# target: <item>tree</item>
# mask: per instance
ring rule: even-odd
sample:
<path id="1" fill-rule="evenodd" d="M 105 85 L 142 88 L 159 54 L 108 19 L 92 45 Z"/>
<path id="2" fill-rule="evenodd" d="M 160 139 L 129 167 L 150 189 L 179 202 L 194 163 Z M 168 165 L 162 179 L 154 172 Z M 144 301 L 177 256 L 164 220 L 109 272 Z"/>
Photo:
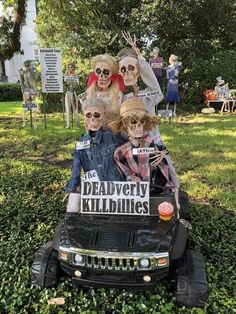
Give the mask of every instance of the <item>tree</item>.
<path id="1" fill-rule="evenodd" d="M 110 0 L 95 0 L 91 1 L 83 0 L 62 0 L 58 1 L 50 0 L 40 0 L 38 5 L 39 11 L 37 19 L 37 32 L 39 36 L 41 46 L 76 47 L 80 55 L 86 57 L 104 52 L 116 52 L 123 47 L 120 34 L 121 29 L 130 29 L 131 21 L 131 15 L 132 9 L 140 6 L 142 0 L 134 0 L 128 1 L 122 0 L 118 1 Z"/>
<path id="2" fill-rule="evenodd" d="M 136 35 L 139 40 L 138 45 L 148 54 L 149 49 L 156 45 L 160 46 L 162 54 L 166 61 L 171 53 L 178 55 L 183 62 L 183 68 L 181 72 L 180 83 L 181 89 L 185 83 L 189 83 L 186 90 L 182 89 L 183 100 L 189 103 L 202 100 L 204 87 L 214 86 L 216 76 L 222 75 L 232 86 L 236 79 L 232 62 L 236 56 L 235 50 L 236 46 L 236 25 L 235 0 L 143 0 L 62 0 L 58 1 L 50 0 L 39 0 L 39 14 L 37 18 L 37 30 L 41 46 L 48 47 L 62 47 L 64 51 L 69 52 L 72 47 L 76 47 L 78 54 L 81 58 L 89 58 L 94 55 L 106 52 L 115 54 L 126 44 L 121 36 L 121 30 L 127 30 Z M 206 66 L 213 67 L 211 71 L 206 72 Z M 224 60 L 218 63 L 216 60 Z"/>
<path id="3" fill-rule="evenodd" d="M 21 25 L 24 21 L 26 10 L 26 0 L 4 0 L 3 3 L 4 14 L 2 14 L 0 22 L 0 60 L 10 59 L 15 52 L 19 52 L 21 48 L 20 41 L 20 35 Z"/>
<path id="4" fill-rule="evenodd" d="M 166 54 L 175 53 L 182 56 L 183 58 L 195 56 L 206 58 L 211 57 L 213 53 L 223 50 L 235 49 L 236 45 L 236 37 L 235 0 L 198 0 L 194 1 L 190 0 L 180 0 L 176 1 L 172 0 L 148 0 L 142 2 L 141 8 L 132 10 L 132 25 L 144 33 L 143 35 L 153 40 L 153 44 L 158 44 Z"/>

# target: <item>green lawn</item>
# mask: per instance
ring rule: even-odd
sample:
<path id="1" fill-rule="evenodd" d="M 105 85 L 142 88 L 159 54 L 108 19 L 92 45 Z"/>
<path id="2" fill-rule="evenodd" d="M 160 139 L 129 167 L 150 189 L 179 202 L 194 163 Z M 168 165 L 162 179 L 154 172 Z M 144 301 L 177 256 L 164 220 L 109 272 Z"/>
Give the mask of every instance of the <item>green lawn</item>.
<path id="1" fill-rule="evenodd" d="M 17 115 L 22 112 L 22 102 L 16 101 L 14 102 L 0 102 L 0 111 L 1 115 L 12 115 L 17 114 Z"/>
<path id="2" fill-rule="evenodd" d="M 154 290 L 143 292 L 134 292 L 99 289 L 86 289 L 73 286 L 69 278 L 63 278 L 56 289 L 45 289 L 30 286 L 30 268 L 34 258 L 34 254 L 40 246 L 51 239 L 58 221 L 63 217 L 66 205 L 63 201 L 65 185 L 70 176 L 71 156 L 75 141 L 84 130 L 83 122 L 80 129 L 67 130 L 63 126 L 63 114 L 47 114 L 47 129 L 44 128 L 44 115 L 38 114 L 37 129 L 31 129 L 29 121 L 23 129 L 22 125 L 21 112 L 21 102 L 18 103 L 0 104 L 0 262 L 0 313 L 57 313 L 61 314 L 76 313 L 159 313 L 163 314 L 182 313 L 213 313 L 235 313 L 235 288 L 236 284 L 235 261 L 235 245 L 236 171 L 236 115 L 221 115 L 179 117 L 170 124 L 162 122 L 160 128 L 163 139 L 170 153 L 180 179 L 182 188 L 189 194 L 193 230 L 189 233 L 190 247 L 202 252 L 206 262 L 210 292 L 208 302 L 204 309 L 187 309 L 176 304 L 167 281 L 161 282 Z M 65 305 L 55 307 L 47 303 L 48 298 L 65 297 Z"/>

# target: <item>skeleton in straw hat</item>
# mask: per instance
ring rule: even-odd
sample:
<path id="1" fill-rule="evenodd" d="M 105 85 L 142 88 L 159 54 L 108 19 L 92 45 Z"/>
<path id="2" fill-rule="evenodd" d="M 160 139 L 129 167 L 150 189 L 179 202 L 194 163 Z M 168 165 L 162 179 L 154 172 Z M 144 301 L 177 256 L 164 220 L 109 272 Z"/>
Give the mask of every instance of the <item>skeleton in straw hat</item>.
<path id="1" fill-rule="evenodd" d="M 111 123 L 110 125 L 114 132 L 126 132 L 129 140 L 128 142 L 116 148 L 114 156 L 121 173 L 124 175 L 127 181 L 150 181 L 152 187 L 158 188 L 159 190 L 164 191 L 167 189 L 176 191 L 175 192 L 177 206 L 179 206 L 178 199 L 178 188 L 174 189 L 175 188 L 170 176 L 168 164 L 166 158 L 168 151 L 162 146 L 155 144 L 151 136 L 147 134 L 156 124 L 159 120 L 159 118 L 155 116 L 150 116 L 147 111 L 144 103 L 141 99 L 133 98 L 123 102 L 120 108 L 120 115 L 119 119 Z"/>

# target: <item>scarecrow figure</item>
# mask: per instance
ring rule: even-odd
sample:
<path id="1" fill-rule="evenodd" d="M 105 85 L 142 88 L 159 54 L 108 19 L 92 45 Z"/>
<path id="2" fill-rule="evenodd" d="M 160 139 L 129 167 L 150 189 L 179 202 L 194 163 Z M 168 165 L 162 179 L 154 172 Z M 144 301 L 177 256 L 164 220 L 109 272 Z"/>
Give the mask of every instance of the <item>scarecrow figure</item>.
<path id="1" fill-rule="evenodd" d="M 33 124 L 35 129 L 36 127 L 36 112 L 38 111 L 38 107 L 36 103 L 37 93 L 37 84 L 38 74 L 36 70 L 36 65 L 34 61 L 30 60 L 25 60 L 22 67 L 19 71 L 20 77 L 21 89 L 23 97 L 23 105 L 22 107 L 23 113 L 22 117 L 23 121 L 23 125 L 24 127 L 26 122 L 25 119 L 25 113 L 30 110 L 30 115 L 33 111 Z M 32 115 L 31 118 L 32 120 Z"/>
<path id="2" fill-rule="evenodd" d="M 155 75 L 157 79 L 161 89 L 162 91 L 163 85 L 162 77 L 162 73 L 164 66 L 164 62 L 163 57 L 159 56 L 159 48 L 155 46 L 150 54 L 151 58 L 149 60 L 149 64 L 150 64 Z"/>
<path id="3" fill-rule="evenodd" d="M 178 81 L 178 76 L 183 62 L 179 62 L 177 56 L 173 54 L 172 53 L 169 59 L 169 63 L 170 65 L 166 68 L 166 72 L 168 83 L 167 88 L 166 99 L 167 103 L 166 110 L 168 110 L 170 104 L 173 104 L 173 116 L 176 116 L 176 105 L 179 104 L 180 100 L 179 90 Z"/>
<path id="4" fill-rule="evenodd" d="M 150 191 L 158 189 L 159 192 L 163 192 L 167 189 L 174 189 L 175 193 L 177 206 L 179 206 L 178 199 L 178 187 L 175 188 L 170 176 L 168 164 L 166 157 L 168 152 L 164 146 L 155 144 L 151 136 L 147 132 L 153 128 L 159 120 L 159 118 L 155 116 L 150 116 L 148 113 L 144 103 L 141 99 L 133 98 L 125 101 L 120 108 L 120 115 L 119 119 L 111 124 L 112 129 L 116 132 L 124 131 L 127 134 L 129 141 L 126 143 L 118 147 L 115 151 L 114 156 L 120 171 L 125 177 L 127 181 L 150 181 Z"/>
<path id="5" fill-rule="evenodd" d="M 221 113 L 223 113 L 225 111 L 230 112 L 230 102 L 229 100 L 231 95 L 230 94 L 229 85 L 227 82 L 225 85 L 225 81 L 221 78 L 223 77 L 220 76 L 216 78 L 217 82 L 217 84 L 215 87 L 215 92 L 217 96 L 217 99 L 219 99 L 223 101 L 223 103 L 221 109 Z"/>
<path id="6" fill-rule="evenodd" d="M 87 83 L 87 93 L 86 97 L 90 98 L 94 97 L 100 99 L 107 104 L 107 108 L 106 109 L 107 115 L 111 114 L 115 114 L 118 110 L 121 102 L 122 94 L 125 89 L 122 78 L 118 73 L 118 66 L 117 62 L 115 58 L 107 54 L 103 54 L 93 57 L 91 60 L 92 73 L 90 73 Z"/>
<path id="7" fill-rule="evenodd" d="M 113 134 L 110 130 L 105 130 L 103 127 L 106 116 L 106 105 L 102 100 L 94 98 L 89 98 L 84 101 L 82 105 L 82 109 L 86 128 L 89 133 L 81 137 L 79 142 L 77 142 L 74 152 L 74 158 L 73 162 L 72 175 L 66 187 L 66 192 L 70 193 L 76 192 L 80 186 L 81 180 L 81 169 L 85 172 L 96 171 L 96 174 L 99 180 L 104 181 L 122 181 L 123 179 L 117 168 L 117 166 L 113 156 L 114 151 L 117 146 L 124 143 L 126 141 L 121 137 L 119 138 Z"/>
<path id="8" fill-rule="evenodd" d="M 80 126 L 78 113 L 79 105 L 77 95 L 75 89 L 75 87 L 79 80 L 79 78 L 76 74 L 76 66 L 74 62 L 70 61 L 69 61 L 67 65 L 66 74 L 65 72 L 64 80 L 67 84 L 69 88 L 65 95 L 65 102 L 66 122 L 66 128 L 70 128 L 71 120 L 71 111 L 72 113 L 74 118 L 75 124 L 78 128 Z"/>

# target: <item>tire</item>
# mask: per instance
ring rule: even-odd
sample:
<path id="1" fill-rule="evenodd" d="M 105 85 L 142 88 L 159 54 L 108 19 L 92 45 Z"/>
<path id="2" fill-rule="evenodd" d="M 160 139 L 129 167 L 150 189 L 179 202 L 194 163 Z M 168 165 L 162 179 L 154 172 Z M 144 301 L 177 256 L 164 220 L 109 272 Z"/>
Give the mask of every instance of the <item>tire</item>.
<path id="1" fill-rule="evenodd" d="M 202 254 L 198 252 L 191 250 L 187 250 L 185 255 L 178 261 L 177 266 L 175 271 L 176 279 L 176 289 L 175 293 L 177 302 L 185 306 L 190 307 L 204 307 L 208 297 L 208 288 L 205 269 L 205 266 Z"/>
<path id="2" fill-rule="evenodd" d="M 56 287 L 58 284 L 60 277 L 60 263 L 58 259 L 58 252 L 54 249 L 53 248 L 52 242 L 48 242 L 48 243 L 44 245 L 37 251 L 35 260 L 34 261 L 31 268 L 31 283 L 34 284 L 38 285 L 42 287 L 48 287 L 46 288 Z"/>
<path id="3" fill-rule="evenodd" d="M 180 219 L 184 219 L 190 221 L 191 219 L 189 211 L 189 198 L 187 193 L 183 191 L 180 191 L 179 194 L 180 212 L 179 210 L 180 218 Z"/>

